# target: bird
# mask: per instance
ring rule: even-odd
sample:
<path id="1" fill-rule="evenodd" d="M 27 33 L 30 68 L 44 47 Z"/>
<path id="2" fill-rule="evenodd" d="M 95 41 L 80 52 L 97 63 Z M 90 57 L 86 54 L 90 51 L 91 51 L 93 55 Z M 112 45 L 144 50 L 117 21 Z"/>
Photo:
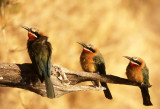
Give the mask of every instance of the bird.
<path id="1" fill-rule="evenodd" d="M 126 58 L 130 60 L 130 61 L 126 69 L 126 73 L 127 77 L 130 81 L 137 82 L 143 84 L 150 85 L 149 80 L 149 70 L 147 66 L 146 65 L 145 61 L 139 57 L 135 57 L 123 56 Z M 143 105 L 148 106 L 149 106 L 153 105 L 150 99 L 150 96 L 149 91 L 147 87 L 141 87 L 140 85 L 139 89 L 140 88 L 142 95 L 143 101 Z"/>
<path id="2" fill-rule="evenodd" d="M 29 28 L 25 26 L 23 26 L 21 27 L 28 31 L 28 39 L 27 46 L 29 55 L 32 62 L 32 64 L 36 73 L 37 73 L 39 78 L 42 84 L 44 80 L 45 82 L 45 84 L 47 96 L 49 98 L 55 98 L 54 88 L 51 81 L 51 67 L 52 63 L 51 65 L 52 55 L 51 57 L 52 53 L 52 47 L 50 42 L 48 42 L 48 37 L 43 35 L 43 33 L 39 32 L 37 29 L 33 28 Z"/>
<path id="3" fill-rule="evenodd" d="M 106 75 L 105 64 L 104 58 L 103 57 L 99 50 L 92 45 L 90 44 L 85 44 L 81 42 L 76 42 L 79 44 L 82 46 L 83 46 L 83 48 L 82 52 L 80 56 L 80 63 L 83 70 L 87 72 L 97 73 L 101 75 L 102 73 L 102 75 Z M 106 88 L 106 90 L 104 90 L 105 97 L 109 99 L 112 99 L 112 96 L 110 91 L 106 83 L 102 82 L 100 82 L 102 84 L 100 85 Z M 92 81 L 93 85 L 99 87 L 99 82 L 100 81 Z"/>

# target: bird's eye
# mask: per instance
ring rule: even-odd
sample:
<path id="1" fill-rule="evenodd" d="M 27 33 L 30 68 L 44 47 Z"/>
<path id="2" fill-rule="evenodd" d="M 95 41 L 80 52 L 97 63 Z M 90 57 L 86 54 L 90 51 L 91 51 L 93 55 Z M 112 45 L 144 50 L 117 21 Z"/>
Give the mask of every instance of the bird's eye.
<path id="1" fill-rule="evenodd" d="M 93 45 L 92 44 L 88 44 L 86 45 L 90 48 L 93 48 Z"/>

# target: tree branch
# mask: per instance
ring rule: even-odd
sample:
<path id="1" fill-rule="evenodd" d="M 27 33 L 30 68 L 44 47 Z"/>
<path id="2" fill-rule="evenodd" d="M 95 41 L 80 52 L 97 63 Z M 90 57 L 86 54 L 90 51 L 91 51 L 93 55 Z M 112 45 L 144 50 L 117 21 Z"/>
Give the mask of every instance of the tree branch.
<path id="1" fill-rule="evenodd" d="M 151 85 L 146 85 L 130 81 L 127 79 L 126 79 L 111 75 L 100 75 L 96 73 L 81 72 L 69 70 L 58 65 L 55 65 L 55 63 L 52 67 L 52 71 L 51 78 L 55 91 L 56 98 L 57 97 L 59 97 L 65 94 L 72 92 L 80 91 L 95 90 L 103 90 L 106 88 L 102 87 L 86 86 L 76 85 L 76 84 L 81 82 L 88 81 L 98 80 L 102 82 L 110 83 L 115 84 L 120 84 L 136 86 L 147 87 L 151 87 Z M 36 73 L 35 74 L 32 65 L 33 64 L 24 63 L 26 64 L 16 64 L 0 63 L 0 86 L 7 87 L 15 87 L 25 89 L 36 93 L 42 96 L 46 96 L 45 84 L 40 82 Z"/>

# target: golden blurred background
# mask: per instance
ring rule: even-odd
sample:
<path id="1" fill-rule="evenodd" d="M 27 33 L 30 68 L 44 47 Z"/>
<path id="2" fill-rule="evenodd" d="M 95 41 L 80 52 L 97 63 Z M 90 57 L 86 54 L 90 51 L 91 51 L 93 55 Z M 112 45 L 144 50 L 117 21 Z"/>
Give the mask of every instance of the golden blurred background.
<path id="1" fill-rule="evenodd" d="M 121 56 L 138 56 L 145 60 L 150 71 L 150 82 L 153 86 L 149 89 L 153 106 L 151 107 L 143 107 L 141 94 L 138 87 L 122 85 L 109 84 L 109 87 L 114 98 L 112 101 L 105 98 L 102 91 L 91 91 L 71 93 L 52 100 L 49 99 L 28 91 L 16 88 L 10 88 L 0 87 L 0 108 L 3 109 L 117 109 L 160 109 L 160 104 L 159 100 L 160 96 L 160 90 L 159 86 L 160 80 L 160 29 L 160 0 L 40 0 L 42 1 L 34 0 L 0 0 L 0 63 L 29 63 L 31 62 L 28 55 L 26 45 L 28 39 L 26 30 L 22 29 L 21 26 L 33 27 L 37 28 L 49 37 L 49 41 L 52 43 L 53 49 L 53 62 L 69 69 L 80 71 L 82 71 L 79 61 L 79 57 L 82 49 L 82 47 L 76 43 L 78 41 L 92 44 L 99 48 L 106 61 L 106 69 L 108 74 L 115 75 L 126 78 L 125 71 L 127 65 L 129 61 Z M 88 82 L 84 84 L 92 84 Z"/>

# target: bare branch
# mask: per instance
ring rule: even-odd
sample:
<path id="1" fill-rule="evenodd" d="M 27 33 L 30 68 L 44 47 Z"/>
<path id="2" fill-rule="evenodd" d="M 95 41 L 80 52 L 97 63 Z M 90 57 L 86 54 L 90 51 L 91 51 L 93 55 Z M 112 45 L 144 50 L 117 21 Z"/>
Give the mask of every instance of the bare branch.
<path id="1" fill-rule="evenodd" d="M 69 70 L 58 65 L 55 65 L 55 63 L 52 67 L 52 71 L 51 78 L 55 91 L 56 97 L 59 97 L 65 94 L 72 92 L 80 91 L 95 90 L 102 90 L 106 89 L 104 87 L 84 86 L 76 85 L 76 84 L 81 82 L 88 81 L 98 80 L 102 82 L 105 82 L 115 84 L 120 84 L 136 86 L 149 87 L 151 87 L 151 85 L 144 85 L 139 83 L 128 81 L 130 80 L 126 79 L 111 75 L 100 75 L 96 73 L 81 72 Z M 0 63 L 0 86 L 13 87 L 15 87 L 25 89 L 36 93 L 46 97 L 46 92 L 44 83 L 41 83 L 36 73 L 35 74 L 32 65 L 30 64 L 24 63 L 26 64 L 14 64 Z"/>

